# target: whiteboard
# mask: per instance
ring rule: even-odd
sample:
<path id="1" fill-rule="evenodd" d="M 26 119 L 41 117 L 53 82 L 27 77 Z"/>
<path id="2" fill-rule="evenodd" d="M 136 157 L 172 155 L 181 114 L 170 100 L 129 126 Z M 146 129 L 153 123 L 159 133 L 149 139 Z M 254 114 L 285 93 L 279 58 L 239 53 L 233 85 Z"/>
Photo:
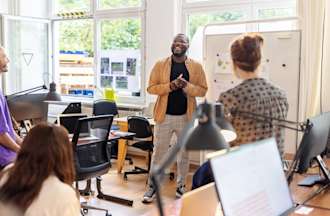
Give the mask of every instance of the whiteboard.
<path id="1" fill-rule="evenodd" d="M 298 121 L 299 103 L 299 88 L 300 66 L 300 42 L 301 34 L 299 30 L 292 31 L 260 32 L 264 39 L 263 54 L 263 58 L 261 62 L 261 76 L 269 80 L 276 85 L 286 91 L 289 105 L 288 120 L 294 121 Z M 209 89 L 206 96 L 208 100 L 213 102 L 217 100 L 221 92 L 223 92 L 239 84 L 241 81 L 234 76 L 232 72 L 232 67 L 230 59 L 229 48 L 230 44 L 239 34 L 219 34 L 215 35 L 206 35 L 204 43 L 204 63 Z M 286 130 L 285 141 L 284 145 L 286 153 L 295 153 L 297 144 L 297 132 L 290 130 Z"/>

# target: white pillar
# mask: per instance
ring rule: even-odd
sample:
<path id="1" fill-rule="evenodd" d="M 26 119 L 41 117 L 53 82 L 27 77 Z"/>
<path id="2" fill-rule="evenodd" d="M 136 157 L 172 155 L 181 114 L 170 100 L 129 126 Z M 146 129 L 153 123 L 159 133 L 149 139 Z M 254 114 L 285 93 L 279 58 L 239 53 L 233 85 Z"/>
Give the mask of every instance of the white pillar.
<path id="1" fill-rule="evenodd" d="M 170 49 L 171 43 L 175 35 L 179 33 L 179 29 L 181 25 L 179 22 L 181 17 L 179 12 L 181 9 L 180 0 L 146 0 L 147 7 L 146 14 L 146 69 L 146 87 L 147 87 L 149 79 L 150 72 L 152 68 L 156 61 L 167 56 L 171 55 Z M 156 98 L 146 93 L 146 103 L 154 102 Z"/>

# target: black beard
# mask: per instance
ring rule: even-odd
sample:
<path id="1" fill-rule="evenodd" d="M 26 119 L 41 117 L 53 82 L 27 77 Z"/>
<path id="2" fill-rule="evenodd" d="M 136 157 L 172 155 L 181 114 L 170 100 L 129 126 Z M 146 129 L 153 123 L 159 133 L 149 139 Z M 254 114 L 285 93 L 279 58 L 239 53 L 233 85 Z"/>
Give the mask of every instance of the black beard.
<path id="1" fill-rule="evenodd" d="M 180 53 L 176 53 L 172 51 L 173 56 L 178 57 L 180 57 L 185 56 L 186 52 L 187 51 L 184 51 Z"/>

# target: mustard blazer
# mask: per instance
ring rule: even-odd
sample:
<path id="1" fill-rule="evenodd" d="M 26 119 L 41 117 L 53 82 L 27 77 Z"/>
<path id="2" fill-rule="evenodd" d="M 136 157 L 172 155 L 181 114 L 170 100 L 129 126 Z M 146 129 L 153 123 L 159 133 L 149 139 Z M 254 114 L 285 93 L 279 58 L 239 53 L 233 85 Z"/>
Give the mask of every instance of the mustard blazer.
<path id="1" fill-rule="evenodd" d="M 170 86 L 170 81 L 171 65 L 172 61 L 170 56 L 157 62 L 154 66 L 151 72 L 147 89 L 147 92 L 158 96 L 154 109 L 153 116 L 156 123 L 160 123 L 164 120 L 167 108 L 168 96 L 171 91 Z M 189 74 L 189 82 L 183 90 L 187 95 L 187 117 L 189 121 L 191 119 L 192 115 L 196 108 L 196 97 L 201 97 L 205 96 L 208 88 L 204 71 L 201 64 L 194 60 L 187 57 L 185 64 Z"/>

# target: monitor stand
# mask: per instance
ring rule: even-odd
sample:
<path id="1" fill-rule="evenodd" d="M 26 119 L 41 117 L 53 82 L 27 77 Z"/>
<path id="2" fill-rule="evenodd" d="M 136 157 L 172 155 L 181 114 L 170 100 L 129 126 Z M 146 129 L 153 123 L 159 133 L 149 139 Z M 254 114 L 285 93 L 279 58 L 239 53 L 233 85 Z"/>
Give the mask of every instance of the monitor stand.
<path id="1" fill-rule="evenodd" d="M 329 182 L 328 181 L 328 180 L 321 176 L 322 175 L 311 175 L 305 178 L 299 182 L 298 181 L 298 186 L 302 186 L 311 187 L 315 185 L 315 184 L 319 184 L 323 185 Z"/>
<path id="2" fill-rule="evenodd" d="M 326 166 L 326 165 L 321 156 L 322 155 L 319 155 L 315 158 L 322 172 L 323 176 L 321 175 L 311 175 L 305 178 L 297 184 L 300 186 L 305 186 L 310 187 L 316 184 L 318 184 L 325 185 L 330 183 L 330 173 Z"/>

